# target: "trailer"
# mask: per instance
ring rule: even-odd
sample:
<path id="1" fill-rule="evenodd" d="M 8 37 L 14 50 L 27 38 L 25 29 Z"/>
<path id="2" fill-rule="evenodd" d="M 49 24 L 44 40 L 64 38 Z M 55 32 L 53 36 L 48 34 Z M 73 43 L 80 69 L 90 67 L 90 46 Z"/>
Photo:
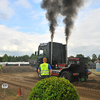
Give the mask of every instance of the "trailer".
<path id="1" fill-rule="evenodd" d="M 62 77 L 66 79 L 67 79 L 72 82 L 76 80 L 83 81 L 87 81 L 89 73 L 90 75 L 91 73 L 92 72 L 88 72 L 88 66 L 87 68 L 88 58 L 83 57 L 75 58 L 77 57 L 73 58 L 71 57 L 67 58 L 67 64 L 66 61 L 66 46 L 65 44 L 53 42 L 52 47 L 53 45 L 52 52 L 52 61 L 51 61 L 51 42 L 47 42 L 49 43 L 41 43 L 38 47 L 38 54 L 37 65 L 38 63 L 37 69 L 37 71 L 39 66 L 42 62 L 43 64 L 43 58 L 46 57 L 47 59 L 47 63 L 51 64 L 51 63 L 52 62 L 51 68 L 52 66 L 52 76 Z M 41 78 L 41 76 L 42 75 L 38 74 L 39 78 Z"/>

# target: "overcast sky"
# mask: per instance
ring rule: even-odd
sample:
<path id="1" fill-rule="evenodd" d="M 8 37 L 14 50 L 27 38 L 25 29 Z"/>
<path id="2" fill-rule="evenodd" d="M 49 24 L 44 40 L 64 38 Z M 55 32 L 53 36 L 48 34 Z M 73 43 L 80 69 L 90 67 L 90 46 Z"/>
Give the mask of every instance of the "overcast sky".
<path id="1" fill-rule="evenodd" d="M 46 10 L 44 10 L 41 8 L 41 4 L 42 0 L 0 0 L 0 56 L 2 56 L 5 54 L 13 56 L 21 56 L 26 55 L 26 54 L 30 56 L 33 53 L 38 50 L 38 45 L 41 43 L 46 43 L 50 41 L 50 37 L 51 35 L 49 31 L 49 23 L 45 16 Z M 84 6 L 81 8 L 77 16 L 77 19 L 75 20 L 74 27 L 71 31 L 71 34 L 68 41 L 68 56 L 72 56 L 70 55 L 76 56 L 76 54 L 82 54 L 87 57 L 88 56 L 92 57 L 92 54 L 96 54 L 98 56 L 100 53 L 100 0 L 85 0 Z M 63 16 L 59 16 L 58 20 L 58 24 L 59 24 L 56 28 L 56 29 L 54 37 L 54 42 L 57 42 L 65 44 L 65 39 L 64 26 L 65 26 L 62 21 Z"/>

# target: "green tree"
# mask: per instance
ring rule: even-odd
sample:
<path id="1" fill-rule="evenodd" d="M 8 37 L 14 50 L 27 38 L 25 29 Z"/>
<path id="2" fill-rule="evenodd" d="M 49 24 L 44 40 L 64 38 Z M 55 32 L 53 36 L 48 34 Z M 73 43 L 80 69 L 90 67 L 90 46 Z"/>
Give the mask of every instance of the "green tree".
<path id="1" fill-rule="evenodd" d="M 0 57 L 0 62 L 2 62 L 2 57 Z"/>
<path id="2" fill-rule="evenodd" d="M 33 56 L 35 57 L 32 57 L 32 59 L 37 59 L 37 56 Z"/>
<path id="3" fill-rule="evenodd" d="M 16 55 L 16 60 L 18 63 L 18 57 Z"/>
<path id="4" fill-rule="evenodd" d="M 37 56 L 32 53 L 30 57 L 30 59 L 37 59 Z"/>
<path id="5" fill-rule="evenodd" d="M 99 53 L 98 60 L 100 60 L 100 55 Z"/>
<path id="6" fill-rule="evenodd" d="M 7 62 L 8 60 L 8 55 L 6 53 L 3 57 L 2 62 Z"/>
<path id="7" fill-rule="evenodd" d="M 77 54 L 76 57 L 83 57 L 85 56 L 81 54 Z"/>
<path id="8" fill-rule="evenodd" d="M 20 56 L 20 61 L 23 62 L 23 56 Z"/>
<path id="9" fill-rule="evenodd" d="M 10 60 L 10 62 L 16 62 L 16 57 L 14 55 Z"/>
<path id="10" fill-rule="evenodd" d="M 30 57 L 30 58 L 34 57 L 34 56 L 33 52 Z"/>
<path id="11" fill-rule="evenodd" d="M 16 56 L 16 60 L 17 62 L 21 61 L 22 56 L 21 58 L 21 56 Z M 22 59 L 22 61 L 23 61 L 23 60 Z"/>
<path id="12" fill-rule="evenodd" d="M 29 56 L 28 55 L 24 55 L 23 57 L 23 61 L 27 62 L 29 58 Z"/>
<path id="13" fill-rule="evenodd" d="M 89 62 L 91 62 L 91 58 L 88 56 L 87 55 L 88 61 Z"/>
<path id="14" fill-rule="evenodd" d="M 12 56 L 8 56 L 8 61 L 9 63 L 12 58 Z"/>
<path id="15" fill-rule="evenodd" d="M 70 57 L 73 58 L 75 57 L 71 55 Z"/>
<path id="16" fill-rule="evenodd" d="M 23 62 L 22 56 L 20 59 L 20 62 Z"/>
<path id="17" fill-rule="evenodd" d="M 92 62 L 94 62 L 98 59 L 97 58 L 96 54 L 93 54 L 92 57 Z"/>

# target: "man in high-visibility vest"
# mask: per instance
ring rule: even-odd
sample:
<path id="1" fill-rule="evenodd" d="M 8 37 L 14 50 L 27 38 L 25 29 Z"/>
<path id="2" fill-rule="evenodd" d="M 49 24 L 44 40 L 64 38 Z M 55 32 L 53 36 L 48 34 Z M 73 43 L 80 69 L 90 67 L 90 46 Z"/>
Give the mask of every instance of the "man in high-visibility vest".
<path id="1" fill-rule="evenodd" d="M 40 65 L 38 69 L 38 73 L 41 74 L 41 78 L 44 78 L 49 77 L 49 70 L 50 72 L 50 77 L 52 73 L 52 69 L 50 65 L 50 64 L 47 63 L 47 58 L 43 58 L 43 63 L 41 64 Z"/>

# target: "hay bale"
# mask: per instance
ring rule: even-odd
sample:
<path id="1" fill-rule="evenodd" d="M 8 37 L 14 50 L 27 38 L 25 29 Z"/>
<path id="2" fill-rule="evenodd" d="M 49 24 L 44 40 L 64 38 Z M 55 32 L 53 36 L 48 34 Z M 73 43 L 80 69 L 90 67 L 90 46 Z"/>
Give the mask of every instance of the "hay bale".
<path id="1" fill-rule="evenodd" d="M 5 73 L 10 73 L 23 72 L 34 72 L 36 70 L 30 66 L 2 66 L 2 72 Z"/>

